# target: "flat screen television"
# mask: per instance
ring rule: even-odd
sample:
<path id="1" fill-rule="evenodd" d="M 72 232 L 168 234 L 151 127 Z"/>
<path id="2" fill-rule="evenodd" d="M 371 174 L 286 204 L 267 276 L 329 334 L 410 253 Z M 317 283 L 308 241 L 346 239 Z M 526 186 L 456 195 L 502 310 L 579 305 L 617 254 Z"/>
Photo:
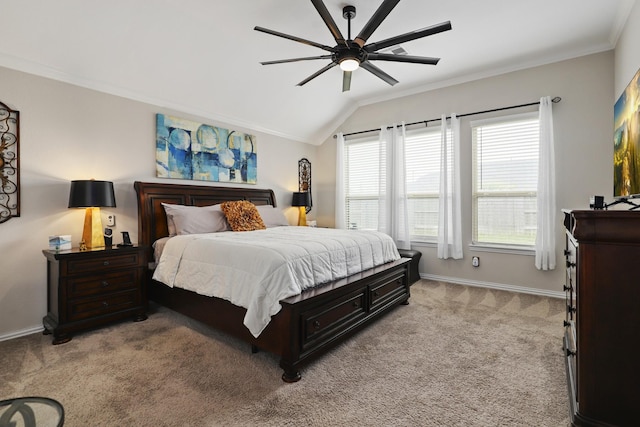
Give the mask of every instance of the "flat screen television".
<path id="1" fill-rule="evenodd" d="M 614 105 L 614 198 L 631 198 L 640 197 L 640 68 Z"/>

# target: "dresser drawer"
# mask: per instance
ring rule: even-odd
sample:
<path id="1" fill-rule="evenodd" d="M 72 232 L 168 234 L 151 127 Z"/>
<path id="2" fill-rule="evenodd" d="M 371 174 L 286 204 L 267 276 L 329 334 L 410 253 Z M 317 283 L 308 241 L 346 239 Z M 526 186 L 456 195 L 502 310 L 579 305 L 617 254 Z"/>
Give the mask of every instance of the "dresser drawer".
<path id="1" fill-rule="evenodd" d="M 107 256 L 76 259 L 70 259 L 65 262 L 66 267 L 65 272 L 68 275 L 79 274 L 88 272 L 95 273 L 112 270 L 118 268 L 142 266 L 142 259 L 139 251 Z"/>
<path id="2" fill-rule="evenodd" d="M 401 273 L 387 278 L 379 283 L 375 284 L 369 286 L 370 310 L 374 311 L 389 304 L 394 302 L 398 299 L 404 297 L 407 293 L 407 289 L 405 283 L 406 278 L 403 278 Z"/>
<path id="3" fill-rule="evenodd" d="M 365 294 L 364 289 L 356 292 L 349 294 L 337 300 L 329 307 L 306 313 L 302 313 L 303 337 L 303 347 L 309 342 L 320 338 L 326 334 L 334 335 L 336 329 L 345 328 L 354 322 L 365 317 L 367 313 L 366 308 Z"/>
<path id="4" fill-rule="evenodd" d="M 141 269 L 136 268 L 109 273 L 105 273 L 100 276 L 90 275 L 92 276 L 69 277 L 66 281 L 67 298 L 73 299 L 74 298 L 96 295 L 103 295 L 118 291 L 129 289 L 136 289 L 139 285 L 141 278 Z"/>
<path id="5" fill-rule="evenodd" d="M 134 308 L 140 306 L 140 293 L 138 289 L 110 294 L 100 297 L 79 299 L 68 303 L 68 321 L 76 321 L 90 318 Z"/>

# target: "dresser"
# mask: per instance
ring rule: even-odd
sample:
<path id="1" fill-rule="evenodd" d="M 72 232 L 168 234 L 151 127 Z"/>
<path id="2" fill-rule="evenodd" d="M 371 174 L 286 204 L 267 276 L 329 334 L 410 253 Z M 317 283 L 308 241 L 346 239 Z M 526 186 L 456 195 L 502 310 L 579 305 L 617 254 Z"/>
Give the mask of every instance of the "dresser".
<path id="1" fill-rule="evenodd" d="M 564 223 L 566 230 L 566 282 L 564 287 L 566 296 L 566 312 L 564 342 L 566 368 L 572 425 L 577 426 L 640 426 L 640 414 L 637 408 L 640 403 L 640 268 L 640 211 L 564 210 Z"/>
<path id="2" fill-rule="evenodd" d="M 138 321 L 147 319 L 146 312 L 145 248 L 138 246 L 105 248 L 82 251 L 75 249 L 62 251 L 44 250 L 43 253 L 47 260 L 47 280 L 48 304 L 47 315 L 42 319 L 46 334 L 53 334 L 53 344 L 61 344 L 70 340 L 74 332 L 90 329 L 115 321 L 128 318 Z"/>

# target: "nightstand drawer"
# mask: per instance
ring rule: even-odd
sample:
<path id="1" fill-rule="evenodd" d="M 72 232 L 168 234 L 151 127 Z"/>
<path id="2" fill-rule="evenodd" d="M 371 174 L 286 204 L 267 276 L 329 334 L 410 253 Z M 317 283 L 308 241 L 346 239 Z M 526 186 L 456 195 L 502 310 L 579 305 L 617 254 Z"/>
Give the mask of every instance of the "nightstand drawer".
<path id="1" fill-rule="evenodd" d="M 95 276 L 71 277 L 66 280 L 67 288 L 67 297 L 71 299 L 81 297 L 104 294 L 108 294 L 114 292 L 129 289 L 136 289 L 139 285 L 141 278 L 141 272 L 138 268 L 110 273 L 106 273 L 101 276 Z"/>
<path id="2" fill-rule="evenodd" d="M 116 268 L 131 267 L 142 265 L 140 255 L 137 251 L 128 253 L 85 259 L 69 259 L 66 263 L 66 274 L 70 275 L 88 272 L 95 273 L 106 270 L 111 270 Z"/>
<path id="3" fill-rule="evenodd" d="M 138 289 L 112 294 L 107 296 L 88 299 L 83 299 L 75 301 L 70 301 L 68 305 L 68 317 L 69 321 L 76 321 L 125 310 L 129 308 L 134 308 L 140 305 L 140 294 Z"/>

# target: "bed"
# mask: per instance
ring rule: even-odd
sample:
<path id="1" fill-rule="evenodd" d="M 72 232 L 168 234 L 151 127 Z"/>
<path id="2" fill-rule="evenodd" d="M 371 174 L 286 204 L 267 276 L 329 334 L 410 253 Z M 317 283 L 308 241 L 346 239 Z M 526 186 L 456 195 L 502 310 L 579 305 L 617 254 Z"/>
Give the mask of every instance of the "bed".
<path id="1" fill-rule="evenodd" d="M 256 338 L 243 323 L 247 310 L 224 299 L 202 295 L 176 287 L 171 287 L 152 279 L 152 262 L 147 277 L 149 299 L 250 344 L 253 351 L 262 350 L 270 352 L 280 357 L 279 364 L 283 371 L 282 379 L 287 382 L 296 382 L 301 378 L 300 367 L 316 358 L 345 339 L 378 319 L 398 305 L 408 303 L 410 292 L 408 279 L 409 259 L 401 258 L 309 289 L 280 301 L 281 308 Z M 138 243 L 146 249 L 147 260 L 154 260 L 153 243 L 169 235 L 167 220 L 163 204 L 195 206 L 210 206 L 229 201 L 246 200 L 258 206 L 266 205 L 277 206 L 274 192 L 269 189 L 135 182 L 138 207 Z"/>

